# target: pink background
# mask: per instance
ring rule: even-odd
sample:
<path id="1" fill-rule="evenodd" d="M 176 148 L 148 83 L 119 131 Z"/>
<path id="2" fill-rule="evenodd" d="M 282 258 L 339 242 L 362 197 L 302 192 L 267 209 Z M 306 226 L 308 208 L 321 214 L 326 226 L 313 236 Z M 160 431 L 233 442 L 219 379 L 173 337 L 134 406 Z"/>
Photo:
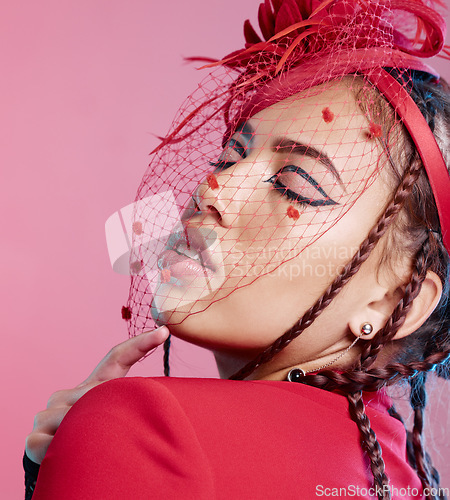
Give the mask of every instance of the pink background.
<path id="1" fill-rule="evenodd" d="M 126 327 L 119 310 L 126 300 L 129 279 L 112 272 L 105 244 L 104 225 L 108 216 L 133 200 L 139 181 L 148 161 L 148 154 L 157 143 L 153 134 L 164 134 L 181 102 L 194 89 L 200 76 L 191 65 L 182 64 L 182 55 L 221 56 L 241 46 L 243 19 L 255 20 L 258 1 L 228 0 L 222 3 L 197 0 L 167 2 L 92 0 L 71 1 L 43 0 L 39 2 L 4 2 L 0 8 L 1 88 L 2 99 L 0 144 L 1 166 L 0 196 L 2 239 L 0 254 L 2 339 L 1 364 L 2 377 L 0 463 L 0 498 L 23 498 L 21 461 L 25 437 L 31 429 L 34 414 L 45 407 L 49 395 L 57 389 L 73 387 L 86 377 L 110 347 L 127 338 Z M 438 383 L 434 391 L 435 414 L 439 416 L 429 445 L 432 450 L 438 442 L 440 452 L 433 452 L 445 480 L 443 486 L 450 486 L 450 449 L 443 446 L 449 426 L 448 386 Z M 217 376 L 211 354 L 176 341 L 173 353 L 173 375 L 192 376 Z M 136 375 L 161 375 L 161 356 L 159 351 L 131 371 Z M 440 61 L 440 70 L 450 78 L 449 62 Z"/>

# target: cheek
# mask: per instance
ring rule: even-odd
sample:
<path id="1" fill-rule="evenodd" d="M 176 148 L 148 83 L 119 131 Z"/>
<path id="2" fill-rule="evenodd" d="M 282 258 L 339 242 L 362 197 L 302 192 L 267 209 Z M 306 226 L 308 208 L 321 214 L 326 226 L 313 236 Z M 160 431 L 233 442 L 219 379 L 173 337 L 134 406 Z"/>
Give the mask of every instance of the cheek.
<path id="1" fill-rule="evenodd" d="M 328 278 L 320 279 L 313 275 L 294 276 L 289 274 L 289 269 L 280 269 L 276 272 L 259 278 L 250 285 L 235 291 L 227 299 L 213 304 L 210 310 L 212 317 L 223 317 L 223 328 L 220 333 L 222 340 L 237 348 L 262 350 L 271 344 L 298 321 L 301 317 L 316 301 L 328 284 Z"/>
<path id="2" fill-rule="evenodd" d="M 301 212 L 298 219 L 289 218 L 288 209 L 295 206 L 288 203 L 277 203 L 269 217 L 263 223 L 258 222 L 257 227 L 251 229 L 250 224 L 237 236 L 230 243 L 224 253 L 226 269 L 225 275 L 229 277 L 239 276 L 251 279 L 244 281 L 249 282 L 256 277 L 275 272 L 278 268 L 286 263 L 292 263 L 298 258 L 302 259 L 304 252 L 320 238 L 324 237 L 342 215 L 342 207 L 335 209 L 320 212 L 304 209 L 300 205 L 296 205 Z M 303 274 L 294 268 L 291 272 L 294 277 Z"/>
<path id="3" fill-rule="evenodd" d="M 204 312 L 187 316 L 181 324 L 171 327 L 172 334 L 184 340 L 208 348 L 217 350 L 224 349 L 234 349 L 244 352 L 259 351 L 271 344 L 295 323 L 302 315 L 304 311 L 314 303 L 317 297 L 307 289 L 312 287 L 312 283 L 299 286 L 298 280 L 292 280 L 283 275 L 262 276 L 251 284 L 236 290 L 227 297 L 213 303 Z"/>

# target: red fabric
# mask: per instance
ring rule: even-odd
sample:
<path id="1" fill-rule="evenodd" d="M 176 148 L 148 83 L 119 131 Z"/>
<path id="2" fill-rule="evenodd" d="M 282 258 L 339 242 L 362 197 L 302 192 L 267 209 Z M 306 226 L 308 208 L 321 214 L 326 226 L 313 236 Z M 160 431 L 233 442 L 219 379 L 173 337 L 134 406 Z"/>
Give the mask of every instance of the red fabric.
<path id="1" fill-rule="evenodd" d="M 415 144 L 427 173 L 438 211 L 444 246 L 450 254 L 450 178 L 445 161 L 436 140 L 420 110 L 403 86 L 398 83 L 392 76 L 382 69 L 373 69 L 365 75 L 380 91 L 392 105 L 408 130 Z"/>
<path id="2" fill-rule="evenodd" d="M 166 499 L 312 499 L 320 497 L 325 488 L 371 488 L 372 479 L 367 460 L 360 448 L 358 431 L 355 423 L 349 420 L 346 397 L 295 383 L 267 381 L 235 381 L 210 379 L 126 378 L 112 381 L 94 388 L 72 408 L 60 426 L 42 464 L 33 500 Z M 383 393 L 367 396 L 367 412 L 382 448 L 388 474 L 395 488 L 421 488 L 416 475 L 405 461 L 405 432 L 402 425 L 386 413 L 391 401 Z M 348 494 L 348 498 L 371 498 L 366 496 Z M 394 492 L 393 498 L 411 498 Z"/>

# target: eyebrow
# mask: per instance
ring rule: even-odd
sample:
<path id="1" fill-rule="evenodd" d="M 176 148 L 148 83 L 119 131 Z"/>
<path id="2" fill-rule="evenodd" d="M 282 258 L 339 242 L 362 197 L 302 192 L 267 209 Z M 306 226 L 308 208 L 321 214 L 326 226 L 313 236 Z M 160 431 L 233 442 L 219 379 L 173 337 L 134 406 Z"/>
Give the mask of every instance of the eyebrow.
<path id="1" fill-rule="evenodd" d="M 277 145 L 272 148 L 274 152 L 277 152 L 281 149 L 288 149 L 290 153 L 309 157 L 317 160 L 326 167 L 335 178 L 344 190 L 346 192 L 345 186 L 334 164 L 327 154 L 318 150 L 311 145 L 307 145 L 288 139 L 281 139 L 277 144 Z"/>
<path id="2" fill-rule="evenodd" d="M 344 183 L 337 170 L 334 164 L 327 154 L 318 150 L 311 145 L 307 145 L 288 139 L 281 139 L 274 148 L 272 148 L 275 153 L 281 149 L 289 149 L 291 153 L 310 157 L 317 160 L 325 166 L 342 187 L 345 193 L 347 192 Z M 247 142 L 245 146 L 246 150 L 250 146 L 254 136 L 254 131 L 251 125 L 247 121 L 236 128 L 235 133 L 241 134 Z"/>

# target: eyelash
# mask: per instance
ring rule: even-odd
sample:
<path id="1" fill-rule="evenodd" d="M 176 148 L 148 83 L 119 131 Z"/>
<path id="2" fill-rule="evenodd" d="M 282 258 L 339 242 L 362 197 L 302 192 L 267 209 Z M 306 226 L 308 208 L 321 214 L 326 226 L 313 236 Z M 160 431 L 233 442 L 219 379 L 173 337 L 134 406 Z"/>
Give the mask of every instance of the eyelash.
<path id="1" fill-rule="evenodd" d="M 215 173 L 220 173 L 221 171 L 226 169 L 235 164 L 237 162 L 226 162 L 220 161 L 214 162 L 210 161 L 209 164 L 210 165 L 215 168 Z"/>
<path id="2" fill-rule="evenodd" d="M 314 207 L 337 205 L 335 201 L 330 198 L 317 182 L 317 181 L 301 168 L 294 165 L 287 165 L 280 170 L 279 172 L 263 182 L 270 182 L 277 191 L 284 196 L 286 196 L 289 200 L 297 203 Z M 306 198 L 288 188 L 277 179 L 285 172 L 292 172 L 298 174 L 313 186 L 324 198 L 318 199 Z"/>
<path id="3" fill-rule="evenodd" d="M 280 182 L 275 179 L 279 176 L 279 173 L 266 180 L 262 182 L 270 182 L 273 186 L 273 188 L 283 196 L 284 196 L 291 201 L 297 203 L 301 205 L 306 205 L 314 207 L 319 207 L 323 206 L 336 205 L 337 203 L 328 196 L 326 198 L 317 200 L 309 198 L 304 197 L 296 193 L 285 186 Z"/>
<path id="4" fill-rule="evenodd" d="M 338 203 L 331 199 L 315 180 L 301 168 L 293 165 L 289 165 L 282 168 L 279 172 L 263 182 L 268 182 L 272 184 L 274 189 L 290 201 L 302 205 L 306 205 L 314 207 L 337 205 Z M 294 172 L 300 175 L 312 185 L 325 198 L 317 200 L 304 197 L 291 190 L 277 180 L 282 173 L 287 171 Z M 236 163 L 231 161 L 225 162 L 220 160 L 216 162 L 209 162 L 209 165 L 215 168 L 215 173 L 219 173 L 228 168 Z M 245 158 L 245 152 L 245 148 L 237 141 L 233 140 L 233 143 L 239 147 L 232 148 L 239 153 L 239 149 L 244 152 L 241 156 Z"/>

